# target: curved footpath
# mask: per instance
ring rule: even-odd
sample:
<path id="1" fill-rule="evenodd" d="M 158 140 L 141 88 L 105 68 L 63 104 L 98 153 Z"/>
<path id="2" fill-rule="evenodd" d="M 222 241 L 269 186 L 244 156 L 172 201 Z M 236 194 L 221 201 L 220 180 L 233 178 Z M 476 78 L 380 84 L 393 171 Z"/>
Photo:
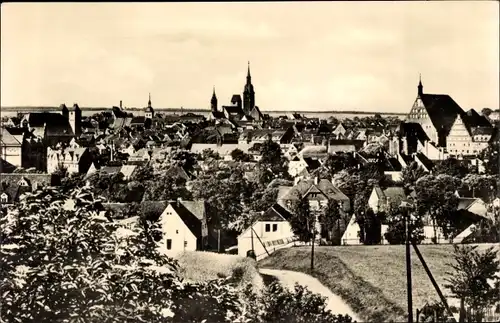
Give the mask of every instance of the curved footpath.
<path id="1" fill-rule="evenodd" d="M 303 273 L 292 271 L 259 268 L 259 273 L 276 277 L 281 284 L 289 288 L 293 288 L 296 282 L 297 283 L 308 288 L 311 292 L 319 294 L 327 298 L 327 309 L 331 311 L 334 314 L 340 314 L 344 315 L 347 314 L 352 317 L 355 322 L 362 322 L 349 306 L 338 296 L 333 293 L 317 279 L 309 275 Z"/>

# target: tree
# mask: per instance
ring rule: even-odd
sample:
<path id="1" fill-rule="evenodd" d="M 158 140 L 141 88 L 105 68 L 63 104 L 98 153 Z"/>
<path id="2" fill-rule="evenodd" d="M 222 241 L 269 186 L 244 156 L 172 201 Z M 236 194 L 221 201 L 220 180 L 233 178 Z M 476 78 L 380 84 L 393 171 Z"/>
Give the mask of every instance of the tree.
<path id="1" fill-rule="evenodd" d="M 292 217 L 289 221 L 293 231 L 300 241 L 306 242 L 310 242 L 313 238 L 315 231 L 315 214 L 310 210 L 309 201 L 306 199 L 299 199 L 292 204 L 291 209 L 292 213 Z"/>
<path id="2" fill-rule="evenodd" d="M 287 179 L 291 176 L 288 173 L 287 159 L 283 156 L 281 148 L 279 144 L 272 141 L 269 137 L 269 139 L 260 145 L 260 153 L 262 157 L 259 161 L 258 164 L 262 166 L 262 169 L 268 169 L 274 176 L 280 178 Z"/>
<path id="3" fill-rule="evenodd" d="M 347 315 L 334 315 L 326 307 L 326 301 L 325 297 L 313 293 L 303 286 L 296 284 L 293 290 L 282 287 L 278 282 L 274 282 L 264 290 L 260 307 L 256 307 L 264 313 L 259 321 L 264 322 L 287 323 L 291 322 L 298 323 L 348 323 L 352 322 L 352 318 Z"/>
<path id="4" fill-rule="evenodd" d="M 388 225 L 387 231 L 384 235 L 385 239 L 391 244 L 405 244 L 406 238 L 406 223 L 404 211 L 399 208 L 392 208 L 386 216 Z M 415 242 L 416 244 L 420 244 L 424 239 L 423 225 L 422 216 L 412 210 L 410 214 L 408 226 L 408 230 L 410 233 L 411 241 Z"/>
<path id="5" fill-rule="evenodd" d="M 407 166 L 409 167 L 404 168 L 402 172 L 402 180 L 405 190 L 407 194 L 411 192 L 415 187 L 415 185 L 418 179 L 426 175 L 427 173 L 414 161 Z"/>
<path id="6" fill-rule="evenodd" d="M 484 175 L 474 174 L 467 174 L 462 180 L 462 185 L 468 189 L 472 191 L 473 197 L 477 195 L 487 199 L 485 201 L 487 204 L 493 197 L 497 196 L 496 192 L 497 188 L 497 184 L 498 176 L 489 175 L 483 174 Z"/>
<path id="7" fill-rule="evenodd" d="M 338 202 L 334 200 L 330 200 L 327 204 L 321 211 L 319 219 L 321 226 L 322 230 L 321 234 L 322 238 L 326 238 L 327 241 L 332 241 L 336 245 L 341 245 L 341 220 L 343 220 L 341 207 Z M 342 225 L 345 226 L 346 222 Z"/>
<path id="8" fill-rule="evenodd" d="M 500 174 L 500 144 L 497 140 L 493 140 L 486 149 L 481 152 L 479 157 L 484 161 L 485 170 L 487 174 L 496 175 Z"/>
<path id="9" fill-rule="evenodd" d="M 145 184 L 144 200 L 147 201 L 176 200 L 179 198 L 187 200 L 191 199 L 191 193 L 187 190 L 186 185 L 185 179 L 179 177 L 175 177 L 164 175 L 159 178 L 147 181 Z"/>
<path id="10" fill-rule="evenodd" d="M 448 272 L 447 285 L 444 286 L 450 289 L 451 293 L 463 301 L 465 306 L 470 310 L 472 315 L 471 319 L 475 322 L 482 322 L 486 309 L 500 301 L 500 295 L 498 292 L 500 289 L 500 280 L 497 275 L 500 270 L 500 262 L 497 258 L 497 252 L 491 247 L 483 252 L 479 252 L 476 246 L 462 246 L 454 245 L 454 263 L 448 264 L 455 272 Z"/>
<path id="11" fill-rule="evenodd" d="M 448 175 L 426 175 L 417 180 L 415 187 L 416 197 L 417 214 L 428 214 L 432 223 L 434 230 L 434 241 L 437 242 L 437 227 L 441 228 L 445 237 L 448 238 L 452 229 L 451 225 L 458 206 L 458 199 L 454 193 L 456 189 L 460 184 L 459 180 Z"/>
<path id="12" fill-rule="evenodd" d="M 379 244 L 381 241 L 381 229 L 383 213 L 376 214 L 371 208 L 367 208 L 364 213 L 363 222 L 364 236 L 363 243 L 366 245 L 370 245 Z"/>
<path id="13" fill-rule="evenodd" d="M 160 253 L 155 237 L 156 225 L 144 219 L 129 223 L 126 227 L 103 216 L 101 201 L 96 199 L 89 186 L 65 192 L 61 189 L 45 188 L 34 193 L 27 193 L 20 203 L 11 207 L 7 215 L 0 218 L 0 295 L 0 318 L 8 322 L 136 322 L 234 322 L 239 317 L 245 317 L 244 307 L 234 281 L 230 279 L 221 279 L 195 284 L 184 281 L 179 277 L 177 261 Z"/>
<path id="14" fill-rule="evenodd" d="M 434 174 L 437 175 L 441 174 L 461 178 L 465 177 L 470 172 L 467 166 L 465 166 L 458 160 L 454 158 L 447 158 L 447 159 L 437 162 L 433 170 Z"/>
<path id="15" fill-rule="evenodd" d="M 251 156 L 245 153 L 241 150 L 237 148 L 232 151 L 231 154 L 232 159 L 235 161 L 247 162 L 251 160 Z"/>
<path id="16" fill-rule="evenodd" d="M 327 170 L 328 174 L 327 174 L 329 178 L 332 178 L 334 175 L 343 170 L 350 170 L 354 169 L 358 166 L 358 162 L 352 153 L 343 153 L 339 155 L 328 155 L 324 165 Z"/>

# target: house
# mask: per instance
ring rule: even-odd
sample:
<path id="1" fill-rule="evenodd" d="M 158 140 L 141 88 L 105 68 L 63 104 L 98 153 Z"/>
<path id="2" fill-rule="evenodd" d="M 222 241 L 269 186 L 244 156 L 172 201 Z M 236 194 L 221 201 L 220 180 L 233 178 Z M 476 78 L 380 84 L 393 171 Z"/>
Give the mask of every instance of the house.
<path id="1" fill-rule="evenodd" d="M 160 220 L 161 229 L 163 234 L 162 241 L 164 248 L 167 252 L 171 252 L 203 250 L 208 246 L 208 231 L 206 215 L 206 210 L 204 201 L 179 201 L 170 202 L 161 215 Z"/>
<path id="2" fill-rule="evenodd" d="M 6 128 L 2 128 L 1 136 L 0 141 L 0 157 L 8 163 L 18 167 L 22 167 L 22 138 L 21 141 L 9 132 Z"/>
<path id="3" fill-rule="evenodd" d="M 423 93 L 423 85 L 419 80 L 417 97 L 406 119 L 406 122 L 420 124 L 430 141 L 437 147 L 445 149 L 452 155 L 475 155 L 482 149 L 486 147 L 492 132 L 492 127 L 486 117 L 479 115 L 476 111 L 471 110 L 466 113 L 449 95 L 439 94 L 431 94 Z"/>
<path id="4" fill-rule="evenodd" d="M 0 177 L 0 204 L 11 204 L 19 200 L 22 194 L 28 192 L 35 191 L 43 186 L 54 186 L 59 184 L 59 178 L 50 174 L 22 173 L 14 173 L 8 174 L 2 173 Z"/>
<path id="5" fill-rule="evenodd" d="M 382 212 L 386 212 L 392 207 L 399 207 L 402 201 L 407 201 L 407 198 L 403 188 L 401 187 L 389 187 L 383 190 L 377 185 L 373 189 L 368 200 L 368 206 L 376 213 Z"/>
<path id="6" fill-rule="evenodd" d="M 340 152 L 353 152 L 358 151 L 363 148 L 366 142 L 364 140 L 350 139 L 331 139 L 329 140 L 328 141 L 328 146 L 327 150 L 329 154 L 332 154 Z"/>
<path id="7" fill-rule="evenodd" d="M 69 174 L 76 173 L 87 173 L 92 163 L 92 157 L 88 148 L 67 148 L 53 149 L 49 147 L 47 151 L 47 173 L 53 173 L 60 167 L 66 168 Z"/>
<path id="8" fill-rule="evenodd" d="M 290 160 L 288 164 L 288 173 L 293 177 L 294 177 L 300 174 L 305 170 L 307 169 L 308 165 L 307 163 L 302 156 L 296 156 Z"/>
<path id="9" fill-rule="evenodd" d="M 311 211 L 316 212 L 318 216 L 321 209 L 327 206 L 329 201 L 333 201 L 339 204 L 342 213 L 346 213 L 350 211 L 350 199 L 339 189 L 333 185 L 331 181 L 315 177 L 312 179 L 295 178 L 294 186 L 279 186 L 277 200 L 278 204 L 290 212 L 292 212 L 293 204 L 302 199 L 307 199 L 309 203 Z M 316 221 L 318 233 L 320 231 L 320 237 L 325 237 L 327 233 L 322 230 L 320 222 Z"/>
<path id="10" fill-rule="evenodd" d="M 295 236 L 291 226 L 287 219 L 291 218 L 291 214 L 279 204 L 275 204 L 258 217 L 251 225 L 238 236 L 238 256 L 246 257 L 252 249 L 258 261 L 271 252 L 278 248 L 289 246 L 291 242 L 295 241 Z"/>

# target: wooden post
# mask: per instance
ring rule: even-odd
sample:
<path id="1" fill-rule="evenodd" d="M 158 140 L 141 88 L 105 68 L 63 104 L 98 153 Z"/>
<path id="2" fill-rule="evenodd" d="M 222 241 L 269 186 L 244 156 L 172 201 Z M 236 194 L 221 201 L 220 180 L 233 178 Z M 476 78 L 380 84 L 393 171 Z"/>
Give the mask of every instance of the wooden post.
<path id="1" fill-rule="evenodd" d="M 220 253 L 220 229 L 218 229 L 218 253 Z"/>
<path id="2" fill-rule="evenodd" d="M 406 244 L 406 262 L 407 282 L 407 286 L 408 318 L 408 322 L 413 323 L 412 299 L 412 290 L 411 267 L 411 262 L 410 237 L 411 235 L 409 227 L 409 212 L 410 211 L 406 210 L 405 218 Z"/>

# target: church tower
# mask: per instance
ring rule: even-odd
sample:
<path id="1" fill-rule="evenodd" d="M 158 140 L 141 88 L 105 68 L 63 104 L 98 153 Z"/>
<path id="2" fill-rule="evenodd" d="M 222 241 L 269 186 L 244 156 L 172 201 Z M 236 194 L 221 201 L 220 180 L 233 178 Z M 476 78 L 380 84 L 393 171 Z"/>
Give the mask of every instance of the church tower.
<path id="1" fill-rule="evenodd" d="M 75 136 L 78 138 L 81 132 L 81 126 L 82 112 L 78 105 L 79 104 L 74 103 L 73 107 L 70 109 L 68 109 L 68 120 L 71 127 Z"/>
<path id="2" fill-rule="evenodd" d="M 254 88 L 251 82 L 250 65 L 249 61 L 248 63 L 248 70 L 246 79 L 246 83 L 244 88 L 243 97 L 243 110 L 245 114 L 245 115 L 249 115 L 255 105 L 255 95 Z"/>
<path id="3" fill-rule="evenodd" d="M 421 80 L 421 75 L 419 75 L 418 93 L 418 95 L 419 97 L 423 95 L 423 86 Z"/>
<path id="4" fill-rule="evenodd" d="M 215 85 L 213 88 L 213 94 L 211 100 L 211 111 L 213 112 L 217 112 L 217 106 L 218 102 L 215 91 Z"/>
<path id="5" fill-rule="evenodd" d="M 148 104 L 145 110 L 145 118 L 148 119 L 153 119 L 154 115 L 154 110 L 151 103 L 151 96 L 149 92 L 149 97 Z"/>

